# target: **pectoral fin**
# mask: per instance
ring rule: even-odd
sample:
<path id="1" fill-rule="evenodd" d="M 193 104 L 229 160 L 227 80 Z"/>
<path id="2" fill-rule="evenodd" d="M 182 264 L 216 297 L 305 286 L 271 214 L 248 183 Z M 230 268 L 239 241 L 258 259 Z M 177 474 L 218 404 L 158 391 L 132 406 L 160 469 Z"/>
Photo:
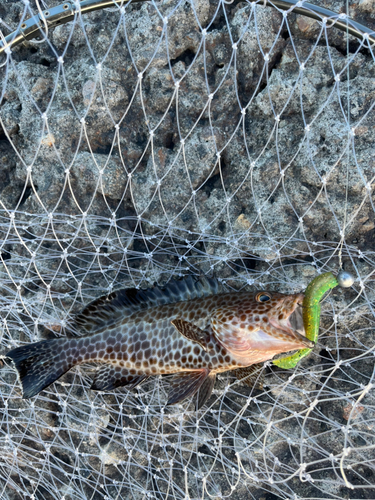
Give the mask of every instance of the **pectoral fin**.
<path id="1" fill-rule="evenodd" d="M 207 352 L 207 344 L 209 340 L 209 335 L 203 330 L 191 323 L 182 319 L 178 318 L 171 321 L 171 322 L 179 332 L 183 336 L 188 339 L 199 344 Z"/>
<path id="2" fill-rule="evenodd" d="M 247 367 L 237 369 L 233 371 L 234 375 L 242 382 L 247 385 L 251 387 L 259 388 L 259 389 L 263 388 L 264 375 L 262 370 L 263 366 L 262 362 L 257 364 L 254 364 Z"/>
<path id="3" fill-rule="evenodd" d="M 194 395 L 200 388 L 204 383 L 209 376 L 210 370 L 206 368 L 205 369 L 194 371 L 188 372 L 184 372 L 174 376 L 171 381 L 170 385 L 169 396 L 168 400 L 167 405 L 170 405 L 178 403 L 189 397 Z M 206 390 L 203 392 L 207 392 L 207 388 Z"/>
<path id="4" fill-rule="evenodd" d="M 127 389 L 131 390 L 139 384 L 147 379 L 148 375 L 135 375 L 129 373 L 128 369 L 109 364 L 104 364 L 96 371 L 91 388 L 93 390 L 97 390 L 102 391 L 107 390 L 111 390 L 118 387 L 126 386 Z"/>

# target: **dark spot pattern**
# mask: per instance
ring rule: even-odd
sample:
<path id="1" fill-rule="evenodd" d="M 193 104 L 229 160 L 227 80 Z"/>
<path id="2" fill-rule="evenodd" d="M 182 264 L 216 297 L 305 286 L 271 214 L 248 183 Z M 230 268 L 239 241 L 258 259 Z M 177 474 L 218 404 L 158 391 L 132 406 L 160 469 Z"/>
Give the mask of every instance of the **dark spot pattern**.
<path id="1" fill-rule="evenodd" d="M 105 329 L 103 325 L 96 331 L 82 338 L 56 339 L 40 343 L 40 356 L 48 356 L 48 360 L 39 365 L 30 368 L 26 358 L 21 361 L 15 361 L 21 380 L 26 380 L 30 373 L 39 380 L 43 378 L 43 368 L 53 365 L 54 369 L 44 378 L 50 383 L 76 364 L 88 361 L 102 362 L 105 367 L 99 370 L 93 387 L 117 387 L 121 385 L 134 386 L 139 379 L 150 374 L 166 374 L 207 369 L 217 373 L 257 363 L 259 359 L 251 356 L 242 361 L 226 346 L 226 336 L 232 332 L 242 338 L 249 337 L 260 328 L 276 338 L 290 342 L 290 335 L 285 329 L 289 316 L 302 300 L 303 296 L 292 295 L 288 296 L 272 292 L 267 302 L 257 302 L 256 298 L 261 292 L 255 293 L 241 292 L 201 297 L 185 302 L 166 303 L 145 309 L 141 308 L 126 315 L 115 317 Z M 170 322 L 178 318 L 189 322 L 204 332 L 202 338 L 210 339 L 203 345 L 183 336 Z M 99 299 L 97 305 L 86 308 L 88 315 L 100 314 L 94 308 L 100 309 Z M 26 352 L 16 349 L 9 353 L 17 359 L 17 352 Z M 277 328 L 278 321 L 282 321 L 283 328 Z M 34 383 L 35 387 L 40 388 L 43 384 Z M 31 344 L 29 351 L 34 352 L 32 346 L 38 344 Z M 91 324 L 100 324 L 99 320 L 95 320 Z M 84 324 L 85 318 L 81 316 L 80 321 Z M 268 321 L 272 317 L 272 324 Z"/>

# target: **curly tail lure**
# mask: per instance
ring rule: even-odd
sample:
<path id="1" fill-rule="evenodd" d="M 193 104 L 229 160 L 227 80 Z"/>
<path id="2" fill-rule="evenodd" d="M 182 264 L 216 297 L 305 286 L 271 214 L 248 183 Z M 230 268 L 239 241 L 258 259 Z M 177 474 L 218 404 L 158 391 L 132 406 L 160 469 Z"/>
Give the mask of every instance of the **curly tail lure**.
<path id="1" fill-rule="evenodd" d="M 318 338 L 320 319 L 320 301 L 325 293 L 339 285 L 344 288 L 349 287 L 353 284 L 354 280 L 353 276 L 349 273 L 344 271 L 340 271 L 337 278 L 330 272 L 325 273 L 317 277 L 311 281 L 306 290 L 303 302 L 303 321 L 307 339 L 316 342 Z M 294 368 L 300 360 L 309 354 L 313 350 L 310 348 L 304 348 L 291 355 L 274 360 L 273 364 L 281 368 L 287 369 Z"/>

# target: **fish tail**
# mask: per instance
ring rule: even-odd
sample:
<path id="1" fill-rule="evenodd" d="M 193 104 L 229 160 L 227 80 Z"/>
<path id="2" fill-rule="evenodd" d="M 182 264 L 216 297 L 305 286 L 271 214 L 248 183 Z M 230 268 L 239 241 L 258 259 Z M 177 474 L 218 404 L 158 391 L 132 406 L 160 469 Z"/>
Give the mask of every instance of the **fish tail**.
<path id="1" fill-rule="evenodd" d="M 58 379 L 75 364 L 73 356 L 67 356 L 67 339 L 63 338 L 52 339 L 22 346 L 9 351 L 4 357 L 11 360 L 17 371 L 19 380 L 22 386 L 23 394 L 24 399 L 31 398 Z"/>

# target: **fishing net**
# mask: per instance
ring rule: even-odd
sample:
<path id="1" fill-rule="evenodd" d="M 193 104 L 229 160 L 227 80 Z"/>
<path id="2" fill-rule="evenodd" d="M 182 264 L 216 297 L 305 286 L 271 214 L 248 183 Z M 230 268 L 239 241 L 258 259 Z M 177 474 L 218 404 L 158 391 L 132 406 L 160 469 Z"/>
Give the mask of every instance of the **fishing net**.
<path id="1" fill-rule="evenodd" d="M 287 11 L 258 2 L 225 3 L 214 0 L 175 0 L 117 5 L 83 15 L 79 3 L 67 3 L 78 11 L 69 23 L 50 28 L 45 20 L 55 3 L 26 1 L 0 4 L 1 40 L 38 13 L 43 21 L 39 38 L 6 50 L 1 59 L 0 216 L 1 353 L 23 344 L 63 335 L 68 320 L 91 300 L 118 288 L 150 286 L 188 275 L 214 275 L 233 290 L 275 290 L 286 293 L 300 292 L 317 274 L 342 267 L 356 276 L 353 288 L 333 292 L 323 303 L 319 342 L 311 355 L 289 371 L 265 363 L 263 390 L 248 387 L 227 373 L 220 376 L 209 402 L 197 413 L 190 401 L 166 408 L 168 378 L 153 378 L 133 391 L 93 392 L 89 388 L 95 366 L 77 366 L 36 397 L 23 401 L 14 369 L 4 361 L 0 373 L 0 495 L 2 499 L 68 500 L 89 499 L 299 499 L 374 498 L 375 443 L 374 390 L 374 209 L 372 190 L 374 186 L 375 74 L 374 53 L 369 36 L 358 39 L 334 26 L 348 15 L 370 27 L 375 24 L 374 3 L 369 0 L 324 3 L 339 14 L 330 23 L 297 14 L 292 3 Z"/>

